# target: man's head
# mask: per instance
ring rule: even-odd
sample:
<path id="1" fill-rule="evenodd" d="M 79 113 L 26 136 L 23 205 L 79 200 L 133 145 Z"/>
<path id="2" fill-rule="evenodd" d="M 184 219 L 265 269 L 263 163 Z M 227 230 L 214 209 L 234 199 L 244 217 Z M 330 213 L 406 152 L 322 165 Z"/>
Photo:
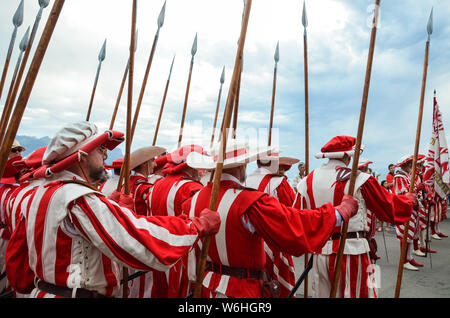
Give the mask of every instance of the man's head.
<path id="1" fill-rule="evenodd" d="M 12 145 L 11 150 L 8 156 L 8 159 L 15 158 L 13 157 L 21 156 L 21 154 L 24 150 L 25 152 L 25 148 L 21 146 L 19 142 L 16 140 L 15 139 Z"/>
<path id="2" fill-rule="evenodd" d="M 140 148 L 136 150 L 131 153 L 130 158 L 130 168 L 134 171 L 143 175 L 146 177 L 153 173 L 156 165 L 155 158 L 163 154 L 166 150 L 165 148 L 153 146 L 146 147 Z"/>
<path id="3" fill-rule="evenodd" d="M 235 177 L 242 183 L 244 183 L 246 179 L 246 169 L 247 165 L 243 164 L 245 165 L 240 165 L 236 167 L 225 169 L 224 168 L 223 173 L 226 173 L 231 175 Z"/>
<path id="4" fill-rule="evenodd" d="M 388 168 L 389 172 L 393 174 L 395 171 L 395 165 L 393 164 L 389 164 Z"/>
<path id="5" fill-rule="evenodd" d="M 107 173 L 105 169 L 105 161 L 107 157 L 106 150 L 112 150 L 124 140 L 123 133 L 113 131 L 109 131 L 99 134 L 96 126 L 88 122 L 84 121 L 65 126 L 53 137 L 46 149 L 42 160 L 45 173 L 44 176 L 47 177 L 59 172 L 66 170 L 70 171 L 86 179 L 87 182 L 94 183 L 104 181 L 107 177 Z M 40 170 L 39 174 L 43 173 Z"/>
<path id="6" fill-rule="evenodd" d="M 300 162 L 298 165 L 298 169 L 299 173 L 300 176 L 304 176 L 305 174 L 306 168 L 304 162 Z"/>
<path id="7" fill-rule="evenodd" d="M 326 158 L 338 160 L 343 162 L 347 166 L 350 164 L 351 158 L 355 154 L 356 138 L 349 136 L 336 136 L 329 141 L 321 148 L 321 152 L 318 153 L 314 156 L 319 159 Z M 365 146 L 361 145 L 360 152 L 362 152 Z"/>

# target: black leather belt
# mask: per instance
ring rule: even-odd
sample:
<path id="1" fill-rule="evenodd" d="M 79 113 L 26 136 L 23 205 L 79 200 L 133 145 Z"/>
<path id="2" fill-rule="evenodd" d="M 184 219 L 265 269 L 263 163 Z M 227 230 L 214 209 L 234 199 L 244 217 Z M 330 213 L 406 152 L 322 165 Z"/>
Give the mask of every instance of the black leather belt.
<path id="1" fill-rule="evenodd" d="M 346 238 L 349 239 L 362 238 L 366 238 L 366 232 L 364 231 L 360 231 L 356 232 L 348 232 Z M 341 238 L 342 234 L 340 233 L 333 233 L 330 239 L 333 240 L 337 240 Z"/>
<path id="2" fill-rule="evenodd" d="M 54 285 L 43 281 L 38 281 L 37 286 L 41 291 L 65 298 L 72 298 L 72 293 L 73 289 L 67 287 Z M 82 288 L 77 288 L 75 298 L 110 298 L 95 291 L 86 290 Z"/>
<path id="3" fill-rule="evenodd" d="M 215 264 L 207 261 L 206 265 L 206 269 L 221 274 L 236 277 L 241 279 L 245 279 L 250 278 L 260 280 L 260 279 L 264 279 L 264 272 L 261 270 L 259 270 L 244 268 L 231 267 L 219 264 Z"/>

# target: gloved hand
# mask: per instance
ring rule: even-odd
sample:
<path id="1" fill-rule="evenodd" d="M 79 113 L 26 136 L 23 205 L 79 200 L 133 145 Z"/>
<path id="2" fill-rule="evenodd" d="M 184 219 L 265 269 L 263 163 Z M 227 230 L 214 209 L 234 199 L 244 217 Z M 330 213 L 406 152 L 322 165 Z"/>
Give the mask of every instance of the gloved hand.
<path id="1" fill-rule="evenodd" d="M 357 214 L 358 208 L 358 201 L 353 197 L 349 195 L 345 194 L 342 199 L 341 204 L 335 207 L 345 222 L 347 223 L 351 217 L 352 217 Z"/>
<path id="2" fill-rule="evenodd" d="M 221 222 L 220 217 L 218 212 L 210 210 L 206 208 L 201 212 L 199 217 L 192 217 L 191 220 L 197 230 L 199 238 L 203 238 L 203 237 L 216 234 L 219 230 Z"/>
<path id="3" fill-rule="evenodd" d="M 418 206 L 418 202 L 417 195 L 414 193 L 406 193 L 405 196 L 407 196 L 411 201 L 413 205 L 413 209 L 416 209 Z"/>
<path id="4" fill-rule="evenodd" d="M 131 194 L 127 195 L 121 192 L 115 191 L 107 198 L 114 201 L 120 205 L 121 206 L 127 208 L 132 211 L 134 210 L 134 200 Z"/>
<path id="5" fill-rule="evenodd" d="M 417 191 L 425 190 L 425 185 L 422 181 L 421 183 L 417 185 L 416 190 Z"/>

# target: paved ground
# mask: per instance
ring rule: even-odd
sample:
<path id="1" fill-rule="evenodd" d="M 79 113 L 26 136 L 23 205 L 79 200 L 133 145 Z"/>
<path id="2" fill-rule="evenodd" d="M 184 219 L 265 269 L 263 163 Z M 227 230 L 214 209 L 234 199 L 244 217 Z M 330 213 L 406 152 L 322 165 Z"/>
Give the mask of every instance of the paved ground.
<path id="1" fill-rule="evenodd" d="M 430 248 L 437 249 L 437 254 L 431 254 L 431 261 L 429 255 L 427 258 L 415 256 L 415 260 L 425 265 L 418 271 L 412 271 L 404 270 L 402 278 L 402 287 L 400 295 L 401 298 L 450 298 L 450 293 L 450 237 L 437 240 L 432 239 Z M 378 294 L 380 298 L 394 298 L 400 250 L 400 244 L 395 235 L 395 230 L 385 231 L 385 237 L 388 256 L 386 258 L 386 252 L 382 233 L 377 233 L 375 237 L 378 245 L 378 254 L 381 258 L 377 262 L 381 269 L 381 288 Z M 304 270 L 304 257 L 294 258 L 297 279 Z M 442 232 L 448 235 L 450 234 L 450 219 L 446 219 L 439 225 Z M 304 298 L 304 287 L 303 285 L 297 290 L 296 297 Z M 312 295 L 310 283 L 309 287 L 308 297 Z"/>

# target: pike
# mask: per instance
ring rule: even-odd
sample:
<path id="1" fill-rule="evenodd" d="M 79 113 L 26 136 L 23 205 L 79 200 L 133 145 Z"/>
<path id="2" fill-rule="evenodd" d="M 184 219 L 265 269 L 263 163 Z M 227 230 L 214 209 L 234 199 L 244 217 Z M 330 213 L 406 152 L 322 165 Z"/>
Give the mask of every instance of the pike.
<path id="1" fill-rule="evenodd" d="M 23 55 L 26 50 L 28 42 L 30 28 L 28 26 L 27 30 L 22 39 L 19 46 L 20 52 L 16 65 L 12 78 L 5 105 L 2 115 L 0 125 L 0 136 L 4 136 L 9 120 L 12 110 L 12 105 L 13 104 L 9 103 L 14 86 L 17 78 L 17 74 L 22 61 Z"/>
<path id="2" fill-rule="evenodd" d="M 39 0 L 39 4 L 40 8 L 36 16 L 35 20 L 27 46 L 15 81 L 12 90 L 9 94 L 4 106 L 4 111 L 5 108 L 9 115 L 12 110 L 19 88 L 29 56 L 31 52 L 32 45 L 42 16 L 43 9 L 47 7 L 50 0 Z M 3 142 L 5 132 L 8 126 L 9 116 L 7 119 L 2 117 L 2 128 L 0 137 L 2 142 Z"/>
<path id="3" fill-rule="evenodd" d="M 99 53 L 98 58 L 99 63 L 98 64 L 94 85 L 91 95 L 88 111 L 86 118 L 86 121 L 89 121 L 93 103 L 94 98 L 98 81 L 102 63 L 104 60 L 106 56 L 106 40 L 107 42 L 106 38 Z"/>
<path id="4" fill-rule="evenodd" d="M 409 191 L 410 193 L 414 193 L 415 180 L 416 174 L 416 168 L 419 148 L 421 131 L 422 121 L 424 102 L 427 74 L 429 51 L 430 40 L 433 29 L 433 8 L 432 8 L 427 25 L 427 31 L 428 35 L 425 48 L 425 53 L 423 71 L 422 83 L 420 100 L 417 124 L 415 144 L 414 155 L 412 164 L 411 179 Z M 409 220 L 407 220 L 404 225 L 404 229 L 402 242 L 401 247 L 401 254 L 399 262 L 398 270 L 396 287 L 395 292 L 395 298 L 399 298 L 402 280 L 403 271 L 403 267 L 406 256 L 407 242 L 407 235 L 409 228 Z"/>
<path id="5" fill-rule="evenodd" d="M 186 113 L 188 99 L 193 68 L 194 62 L 194 57 L 196 53 L 197 49 L 197 32 L 191 49 L 191 58 L 190 67 L 187 85 L 185 96 L 184 105 L 183 109 L 179 135 L 178 146 L 179 148 L 181 145 L 181 141 L 182 141 L 184 125 Z"/>
<path id="6" fill-rule="evenodd" d="M 378 21 L 379 16 L 380 0 L 375 0 L 374 16 L 372 26 L 369 51 L 365 77 L 362 102 L 359 121 L 355 150 L 350 178 L 348 194 L 353 196 L 354 194 L 359 159 L 366 111 L 369 92 L 372 67 Z M 347 233 L 349 223 L 344 221 L 342 227 L 342 234 L 336 259 L 335 267 L 335 271 L 331 288 L 330 298 L 336 298 L 337 287 L 341 272 L 341 266 Z"/>
<path id="7" fill-rule="evenodd" d="M 304 46 L 304 80 L 305 102 L 305 175 L 308 175 L 309 171 L 309 101 L 308 78 L 308 65 L 307 42 L 307 29 L 308 23 L 306 7 L 306 0 L 305 0 L 303 4 L 302 17 L 302 24 L 304 28 L 303 40 Z M 304 298 L 308 298 L 308 278 L 306 275 L 304 286 Z M 304 261 L 305 267 L 305 271 L 308 267 L 309 262 L 308 259 L 308 253 L 305 253 Z"/>
<path id="8" fill-rule="evenodd" d="M 0 175 L 2 175 L 4 171 L 8 155 L 16 135 L 24 112 L 30 96 L 49 43 L 58 20 L 65 0 L 55 0 L 54 4 L 43 32 L 39 43 L 32 61 L 30 65 L 28 73 L 26 77 L 15 108 L 3 143 L 1 147 L 0 156 Z M 26 51 L 29 52 L 29 46 Z"/>
<path id="9" fill-rule="evenodd" d="M 159 38 L 159 34 L 160 30 L 164 23 L 165 11 L 166 5 L 165 1 L 160 13 L 157 22 L 157 29 L 152 46 L 145 73 L 138 100 L 133 119 L 131 134 L 131 138 L 133 138 L 139 116 L 139 114 L 143 99 L 148 79 L 149 73 L 151 68 L 154 55 L 157 43 Z"/>
<path id="10" fill-rule="evenodd" d="M 214 179 L 209 206 L 209 209 L 216 211 L 221 175 L 222 177 L 223 161 L 226 147 L 227 137 L 227 131 L 230 127 L 232 106 L 234 101 L 237 88 L 237 83 L 239 75 L 240 60 L 242 59 L 244 46 L 252 2 L 252 0 L 247 0 L 243 19 L 241 27 L 240 39 L 235 61 L 230 88 L 229 89 L 226 108 L 226 115 L 224 119 L 224 126 L 221 132 L 222 136 L 221 141 L 221 146 L 219 151 L 217 165 L 214 174 Z M 210 244 L 211 236 L 206 236 L 203 241 L 201 252 L 197 265 L 197 274 L 193 296 L 195 298 L 200 298 L 201 294 L 203 278 L 205 270 L 206 260 Z"/>
<path id="11" fill-rule="evenodd" d="M 129 66 L 129 59 L 128 59 L 124 73 L 121 84 L 120 86 L 118 95 L 111 120 L 109 128 L 109 130 L 113 130 L 114 124 L 115 124 L 115 120 L 120 103 L 122 95 L 126 80 L 128 76 Z M 138 30 L 136 30 L 135 41 L 135 53 L 137 49 Z"/>
<path id="12" fill-rule="evenodd" d="M 6 78 L 7 73 L 9 66 L 12 53 L 15 41 L 17 34 L 18 27 L 22 26 L 23 21 L 24 9 L 24 0 L 22 0 L 19 5 L 13 17 L 13 23 L 14 27 L 9 46 L 7 53 L 6 59 L 3 70 L 2 76 L 0 82 L 0 98 L 1 98 L 4 85 Z"/>
<path id="13" fill-rule="evenodd" d="M 155 146 L 159 130 L 161 120 L 163 111 L 165 104 L 166 99 L 168 90 L 174 62 L 175 58 L 175 54 L 174 56 L 171 65 L 169 75 L 166 84 L 161 105 L 157 123 L 155 131 L 152 145 Z"/>
<path id="14" fill-rule="evenodd" d="M 212 148 L 215 137 L 215 132 L 217 121 L 218 113 L 220 105 L 221 96 L 223 84 L 225 80 L 225 67 L 224 65 L 220 79 L 220 87 L 218 96 L 217 103 L 214 120 L 211 139 L 210 146 L 210 148 Z"/>
<path id="15" fill-rule="evenodd" d="M 233 107 L 234 111 L 233 112 L 233 121 L 232 138 L 236 138 L 237 127 L 238 115 L 239 104 L 240 94 L 241 83 L 243 68 L 243 59 L 242 57 L 240 65 L 238 82 L 236 95 Z M 245 8 L 246 4 L 246 0 L 243 0 L 243 6 L 242 21 L 244 17 Z M 221 129 L 223 127 L 223 123 L 222 121 L 222 125 Z M 237 44 L 239 45 L 239 39 Z"/>
<path id="16" fill-rule="evenodd" d="M 126 138 L 125 153 L 123 167 L 121 170 L 121 178 L 123 171 L 124 185 L 124 194 L 129 196 L 130 192 L 129 182 L 130 176 L 130 157 L 132 137 L 131 121 L 132 117 L 133 84 L 134 68 L 134 62 L 136 28 L 137 0 L 133 0 L 132 7 L 131 32 L 129 65 L 128 80 L 127 112 L 126 123 Z M 128 284 L 123 284 L 123 298 L 128 298 Z M 128 281 L 128 271 L 127 267 L 123 267 L 123 277 L 124 281 Z M 121 185 L 118 185 L 118 191 L 120 191 Z"/>
<path id="17" fill-rule="evenodd" d="M 273 121 L 274 113 L 275 95 L 276 89 L 277 71 L 277 67 L 279 60 L 279 43 L 278 41 L 276 48 L 274 56 L 275 66 L 274 65 L 273 79 L 272 100 L 271 107 L 270 120 L 269 129 L 268 146 L 271 146 L 272 133 Z"/>

